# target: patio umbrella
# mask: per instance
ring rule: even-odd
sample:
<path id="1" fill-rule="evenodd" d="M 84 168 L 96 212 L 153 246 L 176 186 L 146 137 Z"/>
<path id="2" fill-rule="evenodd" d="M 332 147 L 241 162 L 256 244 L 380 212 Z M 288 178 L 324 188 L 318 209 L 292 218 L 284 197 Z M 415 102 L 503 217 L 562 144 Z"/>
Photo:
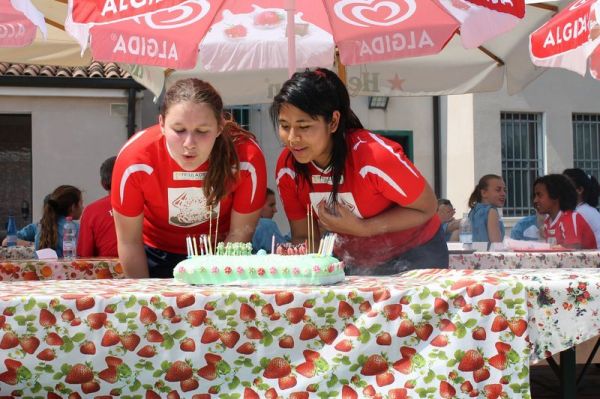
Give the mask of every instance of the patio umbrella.
<path id="1" fill-rule="evenodd" d="M 31 44 L 36 37 L 38 26 L 45 36 L 47 33 L 43 15 L 36 10 L 28 1 L 23 1 L 19 2 L 8 0 L 0 0 L 0 47 L 23 47 Z"/>
<path id="2" fill-rule="evenodd" d="M 571 3 L 553 18 L 530 35 L 530 43 L 531 60 L 535 65 L 547 67 L 557 67 L 567 69 L 578 73 L 584 77 L 587 70 L 589 62 L 591 75 L 596 79 L 600 79 L 600 0 L 578 0 Z"/>
<path id="3" fill-rule="evenodd" d="M 427 1 L 405 0 L 328 0 L 318 1 L 270 0 L 169 0 L 160 3 L 175 6 L 149 11 L 140 6 L 140 16 L 122 19 L 117 13 L 121 7 L 126 12 L 134 4 L 149 5 L 159 3 L 122 0 L 95 1 L 69 0 L 52 0 L 34 2 L 43 13 L 57 9 L 57 1 L 64 9 L 62 18 L 46 18 L 62 26 L 82 44 L 82 51 L 90 46 L 96 60 L 160 66 L 175 69 L 188 69 L 194 66 L 199 42 L 204 39 L 199 51 L 202 64 L 209 70 L 214 71 L 272 68 L 280 68 L 282 59 L 287 67 L 295 68 L 292 49 L 297 41 L 300 50 L 325 54 L 321 47 L 325 46 L 329 53 L 326 62 L 323 56 L 310 56 L 312 63 L 297 62 L 299 67 L 331 64 L 334 57 L 334 45 L 338 47 L 342 63 L 349 65 L 438 53 L 459 28 L 465 31 L 465 45 L 474 46 L 512 27 L 524 13 L 524 0 L 496 3 L 480 0 L 433 0 Z M 295 34 L 286 35 L 288 29 Z"/>
<path id="4" fill-rule="evenodd" d="M 91 61 L 91 56 L 84 46 L 80 48 L 73 36 L 65 32 L 65 25 L 69 28 L 71 33 L 82 38 L 92 25 L 87 23 L 105 23 L 118 21 L 122 19 L 157 11 L 161 8 L 178 4 L 184 0 L 141 1 L 121 0 L 68 0 L 24 0 L 0 0 L 0 60 L 9 62 L 71 66 L 79 66 L 88 65 Z"/>
<path id="5" fill-rule="evenodd" d="M 361 90 L 351 89 L 356 94 L 373 94 L 372 88 L 383 88 L 385 95 L 438 94 L 454 90 L 455 81 L 446 79 L 443 89 L 429 87 L 442 70 L 436 62 L 433 75 L 421 74 L 412 86 L 398 83 L 406 78 L 396 74 L 402 63 L 389 66 L 375 61 L 403 58 L 403 62 L 417 56 L 424 60 L 437 60 L 438 55 L 450 54 L 447 44 L 473 47 L 507 30 L 510 36 L 519 27 L 524 8 L 522 0 L 510 2 L 491 2 L 483 0 L 434 0 L 430 1 L 398 0 L 394 1 L 374 0 L 369 2 L 354 0 L 296 2 L 297 8 L 291 7 L 286 19 L 283 0 L 234 1 L 230 0 L 188 0 L 168 9 L 155 11 L 138 17 L 104 23 L 80 24 L 67 17 L 67 6 L 63 0 L 32 0 L 53 27 L 63 27 L 55 21 L 65 21 L 66 29 L 80 40 L 85 58 L 80 60 L 55 57 L 63 53 L 73 53 L 73 40 L 61 41 L 64 49 L 53 54 L 43 53 L 44 47 L 51 43 L 37 40 L 28 48 L 35 47 L 38 52 L 30 58 L 0 51 L 0 61 L 75 65 L 87 64 L 90 60 L 87 46 L 91 44 L 92 53 L 97 60 L 125 62 L 136 79 L 158 94 L 162 90 L 164 79 L 175 68 L 188 68 L 200 60 L 191 74 L 212 80 L 227 79 L 227 83 L 243 82 L 245 86 L 232 86 L 233 91 L 240 94 L 240 87 L 261 91 L 260 95 L 236 100 L 244 103 L 261 102 L 288 76 L 281 67 L 292 71 L 299 67 L 332 66 L 337 42 L 342 63 L 359 66 L 347 68 L 349 88 L 357 86 L 357 79 L 353 78 L 354 70 L 361 78 L 368 76 L 367 81 L 382 80 L 376 85 L 362 85 Z M 491 69 L 490 63 L 502 68 L 505 64 L 487 50 L 474 50 L 477 55 L 459 53 L 461 76 L 473 73 L 468 69 L 474 61 L 479 67 L 482 55 L 487 62 L 486 68 Z M 480 89 L 476 84 L 466 85 L 460 82 L 458 92 Z M 249 45 L 247 40 L 255 37 L 268 38 L 265 42 Z M 386 74 L 363 69 L 367 65 L 373 68 L 386 67 Z M 297 56 L 295 67 L 287 52 Z M 207 30 L 207 35 L 198 48 L 197 42 Z M 296 45 L 296 51 L 290 51 L 288 41 Z M 291 25 L 295 34 L 284 36 Z M 459 31 L 463 32 L 460 40 L 452 37 Z M 425 67 L 416 66 L 426 72 L 429 61 L 425 61 Z M 176 44 L 175 39 L 183 38 L 182 44 Z M 178 34 L 166 36 L 171 29 Z M 178 72 L 170 75 L 174 78 L 182 75 Z M 504 4 L 515 4 L 507 10 Z M 476 76 L 485 76 L 478 69 Z M 213 27 L 208 32 L 209 20 Z M 142 32 L 159 35 L 147 36 Z M 153 69 L 147 64 L 160 66 Z"/>
<path id="6" fill-rule="evenodd" d="M 556 6 L 542 2 L 528 1 L 524 19 L 519 21 L 517 17 L 500 16 L 512 27 L 508 32 L 500 33 L 493 39 L 487 38 L 483 46 L 473 47 L 478 43 L 471 40 L 469 48 L 465 48 L 465 25 L 461 29 L 461 35 L 454 35 L 439 53 L 425 56 L 405 58 L 381 62 L 372 62 L 348 66 L 344 69 L 348 89 L 352 96 L 364 95 L 375 96 L 443 95 L 499 90 L 505 83 L 510 94 L 517 92 L 542 73 L 544 69 L 536 68 L 529 59 L 528 36 L 539 25 L 549 19 L 557 10 Z M 160 68 L 137 66 L 129 68 L 134 78 L 156 93 L 160 93 L 166 77 L 166 85 L 177 79 L 188 77 L 200 77 L 214 83 L 228 104 L 249 104 L 270 102 L 289 75 L 283 66 L 279 69 L 265 69 L 241 72 L 233 70 L 221 71 L 211 71 L 203 63 L 188 71 L 164 71 Z M 461 6 L 462 16 L 458 15 L 459 19 L 467 19 L 468 11 Z M 488 12 L 486 17 L 491 18 L 494 14 Z M 200 57 L 202 61 L 202 47 L 201 43 Z M 298 66 L 306 66 L 298 61 Z M 334 67 L 330 64 L 321 66 Z M 479 10 L 473 6 L 472 11 Z M 477 19 L 470 18 L 471 23 Z"/>

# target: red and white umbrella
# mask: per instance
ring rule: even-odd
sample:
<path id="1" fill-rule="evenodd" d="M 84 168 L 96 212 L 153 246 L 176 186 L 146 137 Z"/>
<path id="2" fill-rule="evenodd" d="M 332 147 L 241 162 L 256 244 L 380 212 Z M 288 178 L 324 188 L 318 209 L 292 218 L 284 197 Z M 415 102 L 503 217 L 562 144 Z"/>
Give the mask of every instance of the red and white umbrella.
<path id="1" fill-rule="evenodd" d="M 338 0 L 308 1 L 276 0 L 189 0 L 176 5 L 133 18 L 78 25 L 73 2 L 73 23 L 67 23 L 66 28 L 85 46 L 90 45 L 93 57 L 98 60 L 157 66 L 174 69 L 189 69 L 195 66 L 197 59 L 208 71 L 226 71 L 256 69 L 268 69 L 323 66 L 332 65 L 337 45 L 342 63 L 349 65 L 434 54 L 441 51 L 454 34 L 462 30 L 466 47 L 476 47 L 486 40 L 512 28 L 524 14 L 524 0 L 497 3 L 480 0 L 434 0 L 428 1 L 406 0 Z"/>
<path id="2" fill-rule="evenodd" d="M 33 6 L 29 0 L 0 0 L 0 47 L 22 47 L 30 45 L 34 40 L 36 36 L 38 28 L 39 27 L 43 35 L 46 36 L 46 27 L 43 15 Z"/>
<path id="3" fill-rule="evenodd" d="M 536 65 L 546 67 L 557 67 L 567 69 L 585 76 L 589 62 L 591 75 L 596 79 L 600 79 L 600 0 L 578 0 L 571 3 L 559 13 L 530 35 L 530 53 L 532 62 Z"/>
<path id="4" fill-rule="evenodd" d="M 164 0 L 150 1 L 128 0 L 70 0 L 69 5 L 71 9 L 73 21 L 79 23 L 105 23 L 112 22 L 143 15 L 181 4 L 184 0 Z"/>
<path id="5" fill-rule="evenodd" d="M 235 86 L 234 93 L 248 92 L 260 84 L 261 94 L 251 97 L 248 102 L 262 102 L 285 76 L 299 68 L 322 66 L 332 68 L 338 47 L 341 62 L 347 66 L 349 88 L 356 94 L 393 96 L 402 95 L 456 94 L 467 92 L 494 90 L 501 86 L 504 74 L 518 76 L 518 88 L 530 81 L 534 74 L 519 75 L 523 64 L 514 62 L 512 54 L 516 40 L 529 35 L 533 23 L 536 27 L 550 12 L 540 14 L 528 7 L 526 21 L 522 21 L 526 3 L 538 3 L 532 0 L 493 1 L 485 0 L 302 0 L 193 0 L 169 2 L 130 0 L 95 0 L 95 11 L 82 12 L 76 5 L 90 3 L 82 0 L 30 0 L 48 19 L 50 37 L 57 36 L 58 40 L 36 41 L 21 52 L 0 50 L 0 61 L 70 65 L 87 65 L 92 55 L 99 61 L 116 61 L 129 68 L 135 78 L 156 93 L 162 90 L 165 76 L 181 76 L 181 69 L 210 80 L 216 76 Z M 134 5 L 166 4 L 172 7 L 150 11 L 141 7 L 136 10 L 141 14 L 130 18 L 116 12 Z M 57 27 L 66 29 L 79 41 L 81 50 L 73 39 L 65 40 Z"/>

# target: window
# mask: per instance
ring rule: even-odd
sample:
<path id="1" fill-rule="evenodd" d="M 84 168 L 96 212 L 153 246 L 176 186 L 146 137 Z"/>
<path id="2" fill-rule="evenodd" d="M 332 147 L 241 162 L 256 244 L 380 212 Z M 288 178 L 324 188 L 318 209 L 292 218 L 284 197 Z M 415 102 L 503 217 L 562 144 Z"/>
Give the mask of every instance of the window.
<path id="1" fill-rule="evenodd" d="M 413 154 L 413 138 L 412 136 L 413 132 L 408 130 L 401 130 L 397 131 L 389 130 L 374 130 L 374 132 L 389 139 L 398 143 L 401 145 L 406 156 L 414 163 Z"/>
<path id="2" fill-rule="evenodd" d="M 600 114 L 572 114 L 573 136 L 573 149 L 574 167 L 579 168 L 596 177 L 600 176 Z"/>
<path id="3" fill-rule="evenodd" d="M 530 215 L 533 211 L 532 201 L 533 183 L 537 177 L 543 175 L 543 140 L 542 113 L 525 113 L 501 112 L 501 143 L 502 165 L 502 175 L 507 187 L 507 198 L 503 212 L 504 216 L 515 217 Z"/>
<path id="4" fill-rule="evenodd" d="M 250 130 L 250 107 L 246 105 L 242 106 L 237 106 L 226 109 L 224 111 L 230 113 L 235 121 L 242 127 L 247 130 Z"/>

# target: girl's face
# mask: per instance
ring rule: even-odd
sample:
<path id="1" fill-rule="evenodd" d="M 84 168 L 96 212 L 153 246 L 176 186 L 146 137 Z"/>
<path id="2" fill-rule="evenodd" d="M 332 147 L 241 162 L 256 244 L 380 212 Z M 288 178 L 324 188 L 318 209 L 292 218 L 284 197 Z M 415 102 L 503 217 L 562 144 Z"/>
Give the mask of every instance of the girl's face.
<path id="1" fill-rule="evenodd" d="M 339 121 L 340 114 L 337 110 L 333 113 L 331 122 L 327 123 L 321 115 L 315 120 L 308 114 L 296 107 L 290 104 L 285 104 L 280 108 L 279 117 L 279 135 L 281 140 L 290 150 L 297 161 L 303 164 L 313 162 L 318 166 L 324 168 L 329 164 L 333 146 L 332 134 L 336 131 Z"/>
<path id="2" fill-rule="evenodd" d="M 559 200 L 550 198 L 545 184 L 539 183 L 534 186 L 534 206 L 538 213 L 543 214 L 548 214 L 555 215 L 560 209 Z"/>
<path id="3" fill-rule="evenodd" d="M 488 182 L 487 188 L 482 190 L 481 191 L 482 202 L 488 204 L 494 205 L 496 207 L 503 207 L 506 197 L 505 184 L 502 179 L 489 179 Z"/>
<path id="4" fill-rule="evenodd" d="M 168 150 L 171 156 L 183 170 L 191 171 L 196 169 L 208 160 L 216 139 L 221 133 L 221 122 L 216 119 L 212 107 L 205 103 L 198 103 L 187 101 L 170 106 L 165 116 L 159 115 L 159 124 L 166 141 Z"/>

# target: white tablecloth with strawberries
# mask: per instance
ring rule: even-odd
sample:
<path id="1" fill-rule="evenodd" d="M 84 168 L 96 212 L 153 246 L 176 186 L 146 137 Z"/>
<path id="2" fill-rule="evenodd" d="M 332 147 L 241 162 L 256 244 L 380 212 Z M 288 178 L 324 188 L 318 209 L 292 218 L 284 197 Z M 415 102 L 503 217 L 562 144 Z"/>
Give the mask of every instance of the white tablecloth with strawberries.
<path id="1" fill-rule="evenodd" d="M 600 251 L 574 251 L 570 252 L 475 252 L 471 254 L 450 254 L 450 268 L 455 269 L 531 269 L 546 268 L 579 268 L 583 267 L 587 268 L 600 267 Z"/>
<path id="2" fill-rule="evenodd" d="M 529 361 L 557 352 L 584 340 L 598 330 L 600 305 L 600 272 L 595 269 L 525 271 L 422 270 L 391 277 L 352 277 L 335 286 L 260 289 L 256 288 L 190 286 L 170 280 L 85 280 L 0 282 L 0 394 L 55 398 L 129 395 L 133 397 L 231 398 L 286 397 L 292 398 L 359 397 L 379 394 L 387 398 L 473 396 L 497 398 L 502 395 L 513 398 L 529 397 Z"/>

